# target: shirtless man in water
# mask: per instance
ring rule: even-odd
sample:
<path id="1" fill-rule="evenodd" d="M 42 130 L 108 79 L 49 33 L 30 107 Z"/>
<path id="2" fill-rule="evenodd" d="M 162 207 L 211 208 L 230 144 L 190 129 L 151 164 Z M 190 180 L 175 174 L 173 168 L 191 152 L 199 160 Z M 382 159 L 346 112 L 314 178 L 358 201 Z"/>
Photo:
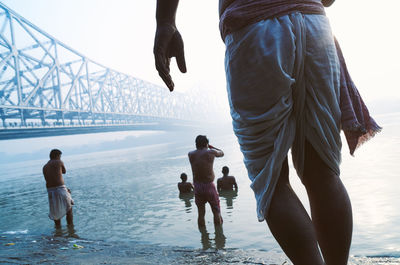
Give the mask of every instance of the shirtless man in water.
<path id="1" fill-rule="evenodd" d="M 195 202 L 198 208 L 198 223 L 199 227 L 205 227 L 205 205 L 208 201 L 210 205 L 214 216 L 214 224 L 218 225 L 222 224 L 222 219 L 220 211 L 219 196 L 215 186 L 213 182 L 215 178 L 213 167 L 214 157 L 221 157 L 224 155 L 223 151 L 210 145 L 206 136 L 200 135 L 197 136 L 195 141 L 196 145 L 196 150 L 189 152 L 188 156 L 190 161 L 193 174 L 193 178 L 195 195 Z"/>
<path id="2" fill-rule="evenodd" d="M 67 222 L 68 226 L 73 224 L 73 218 L 72 209 L 73 201 L 70 194 L 72 192 L 65 186 L 64 181 L 62 174 L 66 174 L 66 170 L 63 161 L 60 160 L 62 152 L 57 149 L 53 149 L 50 153 L 50 159 L 47 163 L 43 168 L 43 174 L 46 181 L 46 185 L 48 193 L 49 205 L 50 212 L 48 217 L 54 221 L 56 227 L 60 227 L 61 223 L 61 218 L 66 215 Z"/>
<path id="3" fill-rule="evenodd" d="M 217 188 L 218 192 L 223 191 L 231 191 L 234 189 L 237 193 L 238 189 L 238 188 L 235 177 L 233 176 L 229 176 L 229 168 L 226 166 L 225 165 L 222 169 L 223 177 L 219 178 L 217 181 Z"/>
<path id="4" fill-rule="evenodd" d="M 192 184 L 193 183 L 187 182 L 187 175 L 186 173 L 182 173 L 180 177 L 182 181 L 178 183 L 178 188 L 181 194 L 182 193 L 189 193 L 193 191 L 194 189 L 194 188 Z"/>

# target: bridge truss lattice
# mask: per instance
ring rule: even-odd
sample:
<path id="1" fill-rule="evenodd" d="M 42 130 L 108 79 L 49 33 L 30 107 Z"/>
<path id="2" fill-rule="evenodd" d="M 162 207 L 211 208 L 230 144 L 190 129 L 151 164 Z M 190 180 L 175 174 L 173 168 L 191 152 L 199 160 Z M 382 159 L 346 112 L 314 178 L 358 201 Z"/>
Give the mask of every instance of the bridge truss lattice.
<path id="1" fill-rule="evenodd" d="M 200 102 L 201 98 L 175 92 L 172 94 L 166 89 L 145 81 L 113 70 L 93 61 L 54 38 L 13 11 L 0 2 L 0 113 L 3 129 L 8 127 L 43 126 L 59 126 L 109 124 L 130 124 L 139 122 L 200 119 L 206 113 L 196 112 L 196 106 L 202 106 L 202 110 L 209 109 L 206 101 Z"/>

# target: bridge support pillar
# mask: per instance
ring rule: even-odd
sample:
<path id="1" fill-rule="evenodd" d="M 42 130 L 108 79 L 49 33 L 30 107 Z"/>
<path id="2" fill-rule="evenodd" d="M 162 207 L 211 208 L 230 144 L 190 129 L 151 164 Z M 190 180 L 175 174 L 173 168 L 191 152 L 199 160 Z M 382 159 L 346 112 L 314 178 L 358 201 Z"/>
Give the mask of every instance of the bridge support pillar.
<path id="1" fill-rule="evenodd" d="M 78 112 L 77 117 L 77 121 L 78 125 L 82 125 L 80 112 Z"/>
<path id="2" fill-rule="evenodd" d="M 46 124 L 44 111 L 42 111 L 44 110 L 40 111 L 40 117 L 42 126 L 45 126 Z"/>
<path id="3" fill-rule="evenodd" d="M 6 128 L 7 127 L 6 123 L 6 119 L 5 114 L 3 109 L 0 109 L 0 115 L 2 120 L 2 124 L 3 128 Z"/>
<path id="4" fill-rule="evenodd" d="M 26 121 L 25 114 L 23 109 L 20 109 L 20 116 L 21 122 L 21 126 L 26 126 Z"/>
<path id="5" fill-rule="evenodd" d="M 93 113 L 91 111 L 90 113 L 92 121 L 91 124 L 94 125 L 95 123 L 95 118 Z"/>
<path id="6" fill-rule="evenodd" d="M 61 111 L 57 111 L 56 120 L 57 118 L 57 120 L 56 124 L 59 125 L 60 125 L 60 121 L 61 119 L 61 123 L 64 127 L 65 124 L 64 119 L 64 112 Z"/>

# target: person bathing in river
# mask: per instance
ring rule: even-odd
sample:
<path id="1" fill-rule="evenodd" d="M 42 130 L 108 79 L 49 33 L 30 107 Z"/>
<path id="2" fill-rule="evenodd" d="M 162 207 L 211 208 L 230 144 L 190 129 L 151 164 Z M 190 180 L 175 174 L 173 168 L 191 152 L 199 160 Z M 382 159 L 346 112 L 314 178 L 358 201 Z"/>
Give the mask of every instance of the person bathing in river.
<path id="1" fill-rule="evenodd" d="M 66 174 L 66 170 L 63 161 L 61 160 L 61 156 L 62 152 L 57 149 L 53 149 L 50 153 L 50 160 L 44 165 L 43 170 L 43 174 L 46 182 L 47 192 L 48 190 L 49 210 L 50 210 L 49 217 L 50 219 L 54 220 L 55 226 L 60 228 L 61 224 L 61 218 L 66 215 L 67 225 L 73 225 L 73 221 L 72 206 L 74 203 L 71 197 L 71 191 L 65 186 L 62 174 Z"/>
<path id="2" fill-rule="evenodd" d="M 219 178 L 217 181 L 217 188 L 218 192 L 223 191 L 232 191 L 233 189 L 236 191 L 238 191 L 238 187 L 234 176 L 229 176 L 229 168 L 226 166 L 225 165 L 222 169 L 223 177 Z"/>
<path id="3" fill-rule="evenodd" d="M 215 175 L 213 169 L 213 165 L 215 157 L 220 157 L 224 156 L 223 151 L 210 145 L 206 136 L 202 135 L 198 135 L 195 140 L 196 149 L 188 153 L 189 160 L 192 168 L 194 185 L 195 198 L 195 202 L 198 208 L 198 223 L 199 227 L 205 227 L 205 205 L 208 201 L 210 205 L 214 216 L 214 224 L 218 225 L 222 224 L 222 219 L 220 210 L 219 197 L 218 193 L 214 184 Z"/>
<path id="4" fill-rule="evenodd" d="M 187 181 L 187 175 L 186 173 L 182 173 L 180 177 L 182 181 L 178 183 L 178 188 L 181 194 L 182 193 L 188 193 L 194 190 L 192 183 L 188 182 Z"/>

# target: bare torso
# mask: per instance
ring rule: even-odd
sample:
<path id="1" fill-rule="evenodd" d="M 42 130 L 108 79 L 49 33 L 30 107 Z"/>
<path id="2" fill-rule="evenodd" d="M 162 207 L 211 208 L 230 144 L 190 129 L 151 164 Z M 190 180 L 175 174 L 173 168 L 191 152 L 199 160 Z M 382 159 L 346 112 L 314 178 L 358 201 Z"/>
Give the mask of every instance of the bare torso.
<path id="1" fill-rule="evenodd" d="M 49 160 L 47 164 L 43 166 L 43 174 L 46 181 L 46 187 L 49 188 L 64 185 L 64 180 L 62 176 L 62 174 L 66 174 L 66 170 L 62 161 L 61 160 L 51 159 L 53 160 Z"/>
<path id="2" fill-rule="evenodd" d="M 217 184 L 218 190 L 233 190 L 233 188 L 237 189 L 236 182 L 235 178 L 232 176 L 225 176 L 218 179 Z"/>
<path id="3" fill-rule="evenodd" d="M 193 177 L 194 182 L 201 183 L 206 183 L 213 182 L 215 178 L 213 167 L 214 158 L 216 157 L 216 151 L 205 148 L 203 149 L 199 149 L 192 151 L 188 154 L 192 169 Z"/>
<path id="4" fill-rule="evenodd" d="M 181 193 L 187 193 L 192 191 L 193 189 L 193 185 L 189 182 L 181 182 L 179 183 L 178 184 L 178 188 Z"/>

